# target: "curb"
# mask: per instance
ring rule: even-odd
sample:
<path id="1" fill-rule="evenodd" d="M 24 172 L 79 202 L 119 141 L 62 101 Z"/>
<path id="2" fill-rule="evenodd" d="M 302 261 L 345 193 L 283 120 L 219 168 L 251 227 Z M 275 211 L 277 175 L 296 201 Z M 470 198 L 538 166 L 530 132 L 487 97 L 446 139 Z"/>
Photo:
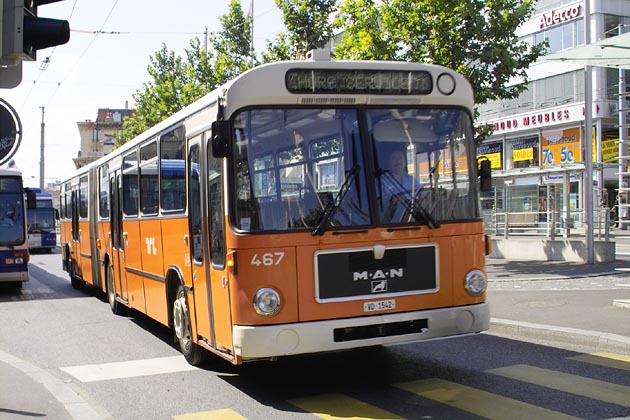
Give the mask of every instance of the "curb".
<path id="1" fill-rule="evenodd" d="M 630 338 L 615 334 L 572 328 L 530 323 L 496 318 L 491 318 L 490 329 L 485 333 L 505 338 L 562 348 L 573 351 L 590 353 L 603 352 L 630 355 Z"/>
<path id="2" fill-rule="evenodd" d="M 0 351 L 0 361 L 20 371 L 25 375 L 37 382 L 57 400 L 63 407 L 66 411 L 70 419 L 77 420 L 114 420 L 113 416 L 109 415 L 106 410 L 93 400 L 82 390 L 75 383 L 68 383 L 45 370 L 37 366 L 1 350 Z"/>
<path id="3" fill-rule="evenodd" d="M 618 276 L 627 276 L 630 272 L 624 269 L 616 269 L 612 271 L 592 273 L 577 274 L 569 276 L 563 275 L 544 275 L 533 277 L 523 277 L 501 278 L 488 277 L 488 282 L 506 283 L 524 281 L 541 281 L 564 280 L 568 280 L 599 277 Z"/>

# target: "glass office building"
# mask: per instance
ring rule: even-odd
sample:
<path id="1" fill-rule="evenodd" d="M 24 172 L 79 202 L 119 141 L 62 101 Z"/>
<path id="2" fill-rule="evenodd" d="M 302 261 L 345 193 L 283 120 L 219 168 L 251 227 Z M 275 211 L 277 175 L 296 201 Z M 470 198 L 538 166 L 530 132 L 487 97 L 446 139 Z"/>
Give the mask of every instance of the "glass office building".
<path id="1" fill-rule="evenodd" d="M 493 170 L 493 191 L 481 200 L 486 215 L 508 212 L 521 213 L 510 219 L 530 226 L 545 223 L 551 212 L 556 212 L 559 219 L 572 226 L 579 226 L 582 220 L 581 210 L 584 204 L 585 160 L 593 158 L 594 208 L 614 208 L 619 184 L 619 69 L 592 67 L 592 130 L 585 130 L 584 97 L 585 76 L 584 66 L 541 59 L 528 70 L 529 82 L 527 90 L 516 99 L 491 102 L 480 107 L 479 125 L 492 124 L 494 131 L 478 149 L 478 154 L 490 159 Z M 533 44 L 549 39 L 549 54 L 585 45 L 584 27 L 585 11 L 584 2 L 542 0 L 537 2 L 537 9 L 532 18 L 519 29 L 520 39 Z M 630 31 L 630 1 L 592 0 L 590 6 L 591 43 Z M 585 140 L 592 138 L 592 157 L 585 156 Z"/>

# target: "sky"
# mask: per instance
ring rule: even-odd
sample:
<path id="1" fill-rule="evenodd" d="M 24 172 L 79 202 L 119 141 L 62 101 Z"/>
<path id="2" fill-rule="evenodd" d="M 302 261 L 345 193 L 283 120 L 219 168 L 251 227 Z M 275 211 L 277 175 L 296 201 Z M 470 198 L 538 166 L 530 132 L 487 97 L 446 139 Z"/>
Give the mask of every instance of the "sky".
<path id="1" fill-rule="evenodd" d="M 0 96 L 16 110 L 22 123 L 23 136 L 19 149 L 13 158 L 23 173 L 25 186 L 39 187 L 40 151 L 42 112 L 44 106 L 44 173 L 45 185 L 65 179 L 74 172 L 74 164 L 72 158 L 76 157 L 80 146 L 80 137 L 77 122 L 96 119 L 98 108 L 134 108 L 133 94 L 146 82 L 150 81 L 147 69 L 149 58 L 165 44 L 168 49 L 183 57 L 191 39 L 196 36 L 203 40 L 203 31 L 216 32 L 220 30 L 219 16 L 227 13 L 229 0 L 195 0 L 183 2 L 168 0 L 65 0 L 38 7 L 38 16 L 68 20 L 71 28 L 70 40 L 66 44 L 37 51 L 37 62 L 22 62 L 22 82 L 17 88 L 0 89 Z M 254 1 L 254 46 L 258 55 L 264 48 L 266 39 L 273 39 L 283 28 L 282 17 L 273 0 L 242 0 L 242 7 L 246 13 L 251 6 L 249 2 Z M 50 64 L 42 66 L 48 56 Z"/>

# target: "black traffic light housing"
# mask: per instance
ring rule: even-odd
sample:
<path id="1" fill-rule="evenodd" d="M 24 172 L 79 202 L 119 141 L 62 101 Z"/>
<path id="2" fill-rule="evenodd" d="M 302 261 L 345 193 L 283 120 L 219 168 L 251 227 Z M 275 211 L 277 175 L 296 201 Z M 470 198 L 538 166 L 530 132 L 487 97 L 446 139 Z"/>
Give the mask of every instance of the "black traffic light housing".
<path id="1" fill-rule="evenodd" d="M 69 41 L 70 35 L 69 23 L 63 20 L 43 18 L 38 16 L 38 7 L 47 4 L 57 2 L 62 0 L 0 0 L 2 7 L 2 54 L 0 60 L 0 64 L 12 66 L 18 65 L 23 61 L 36 61 L 36 50 L 63 44 Z"/>
<path id="2" fill-rule="evenodd" d="M 70 30 L 69 23 L 65 20 L 53 19 L 38 17 L 37 12 L 37 8 L 42 5 L 61 1 L 59 0 L 24 0 L 23 35 L 23 52 L 35 61 L 37 50 L 67 43 L 70 38 Z"/>

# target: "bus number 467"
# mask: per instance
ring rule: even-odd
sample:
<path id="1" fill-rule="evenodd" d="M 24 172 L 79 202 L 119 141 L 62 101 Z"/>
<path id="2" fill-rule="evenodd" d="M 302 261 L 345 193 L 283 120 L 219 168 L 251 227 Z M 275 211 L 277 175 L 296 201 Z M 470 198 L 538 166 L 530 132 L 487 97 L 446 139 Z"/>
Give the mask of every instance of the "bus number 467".
<path id="1" fill-rule="evenodd" d="M 260 255 L 256 253 L 253 256 L 249 264 L 258 266 L 262 265 L 266 266 L 279 265 L 285 254 L 284 252 L 275 252 L 273 253 L 265 253 Z"/>

